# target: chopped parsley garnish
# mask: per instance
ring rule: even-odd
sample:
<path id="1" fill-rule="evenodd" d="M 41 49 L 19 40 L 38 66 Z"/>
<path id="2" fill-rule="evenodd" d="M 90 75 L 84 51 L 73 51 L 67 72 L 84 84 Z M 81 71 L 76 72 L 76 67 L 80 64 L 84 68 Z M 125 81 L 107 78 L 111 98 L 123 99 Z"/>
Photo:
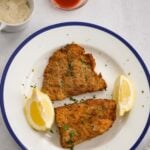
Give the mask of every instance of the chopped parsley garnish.
<path id="1" fill-rule="evenodd" d="M 36 88 L 38 86 L 34 85 L 30 85 L 31 88 Z"/>
<path id="2" fill-rule="evenodd" d="M 128 71 L 128 75 L 131 75 L 130 71 L 129 73 Z"/>
<path id="3" fill-rule="evenodd" d="M 86 75 L 85 78 L 86 82 L 88 79 L 88 77 Z"/>
<path id="4" fill-rule="evenodd" d="M 25 94 L 24 96 L 26 100 L 28 98 Z"/>
<path id="5" fill-rule="evenodd" d="M 86 99 L 81 99 L 80 102 L 84 102 L 85 100 Z"/>
<path id="6" fill-rule="evenodd" d="M 64 106 L 67 106 L 69 104 L 65 103 L 64 102 Z"/>
<path id="7" fill-rule="evenodd" d="M 109 65 L 105 64 L 105 68 L 106 67 Z"/>
<path id="8" fill-rule="evenodd" d="M 64 81 L 62 80 L 60 84 L 60 87 L 63 88 L 64 86 Z"/>
<path id="9" fill-rule="evenodd" d="M 81 120 L 81 124 L 85 124 L 85 121 L 83 120 Z"/>
<path id="10" fill-rule="evenodd" d="M 51 133 L 55 133 L 54 132 L 51 128 L 50 131 Z"/>
<path id="11" fill-rule="evenodd" d="M 79 102 L 78 101 L 78 100 L 73 98 L 73 97 L 68 98 L 71 100 L 69 101 L 73 101 L 75 103 Z"/>
<path id="12" fill-rule="evenodd" d="M 93 95 L 94 100 L 96 97 L 96 95 Z"/>
<path id="13" fill-rule="evenodd" d="M 73 130 L 69 132 L 70 139 L 73 139 L 74 135 L 75 137 L 75 132 Z"/>
<path id="14" fill-rule="evenodd" d="M 142 90 L 141 92 L 143 95 L 144 91 L 144 90 Z"/>
<path id="15" fill-rule="evenodd" d="M 63 128 L 64 128 L 65 132 L 66 131 L 70 128 L 69 127 L 66 123 Z"/>
<path id="16" fill-rule="evenodd" d="M 73 67 L 70 61 L 68 64 L 68 68 L 67 75 L 72 76 L 74 76 L 73 69 Z"/>
<path id="17" fill-rule="evenodd" d="M 68 66 L 69 70 L 72 70 L 72 64 L 70 63 L 68 63 Z"/>
<path id="18" fill-rule="evenodd" d="M 86 61 L 82 59 L 81 60 L 82 64 L 87 65 Z"/>
<path id="19" fill-rule="evenodd" d="M 70 149 L 71 150 L 73 150 L 74 149 L 73 145 Z"/>
<path id="20" fill-rule="evenodd" d="M 71 146 L 70 149 L 73 150 L 74 143 L 73 140 L 74 135 L 75 137 L 75 132 L 73 130 L 69 132 L 69 136 L 70 138 L 67 142 L 66 140 L 66 144 L 70 145 Z"/>
<path id="21" fill-rule="evenodd" d="M 72 140 L 68 140 L 67 142 L 66 140 L 66 144 L 72 145 L 73 143 L 73 141 Z"/>

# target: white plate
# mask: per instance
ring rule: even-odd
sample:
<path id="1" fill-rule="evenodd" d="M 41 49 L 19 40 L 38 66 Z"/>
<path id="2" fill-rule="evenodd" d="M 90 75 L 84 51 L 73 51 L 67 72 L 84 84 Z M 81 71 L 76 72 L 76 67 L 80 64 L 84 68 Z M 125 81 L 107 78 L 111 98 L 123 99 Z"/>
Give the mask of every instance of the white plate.
<path id="1" fill-rule="evenodd" d="M 136 102 L 132 111 L 121 119 L 117 119 L 112 128 L 107 132 L 101 136 L 99 136 L 76 146 L 75 149 L 82 150 L 105 150 L 111 149 L 116 150 L 120 149 L 124 150 L 131 149 L 135 149 L 144 136 L 148 128 L 150 119 L 149 116 L 150 101 L 149 80 L 149 74 L 144 63 L 141 58 L 133 48 L 121 37 L 111 31 L 99 26 L 87 23 L 77 22 L 70 22 L 66 23 L 62 23 L 47 27 L 36 32 L 29 37 L 16 49 L 10 58 L 4 70 L 1 82 L 1 104 L 2 114 L 6 125 L 9 131 L 12 136 L 22 149 L 45 150 L 55 150 L 62 149 L 59 143 L 59 136 L 54 126 L 54 134 L 50 133 L 42 134 L 31 129 L 26 120 L 23 111 L 25 100 L 24 95 L 29 96 L 32 88 L 30 86 L 36 84 L 39 88 L 41 85 L 43 71 L 48 59 L 56 49 L 68 43 L 75 42 L 85 47 L 86 51 L 92 53 L 96 60 L 96 72 L 101 72 L 108 85 L 107 91 L 85 94 L 77 96 L 78 99 L 92 97 L 96 94 L 96 97 L 107 98 L 111 98 L 114 81 L 118 75 L 123 74 L 127 75 L 134 83 L 136 88 L 137 94 Z M 60 105 L 70 100 L 66 100 L 62 102 L 55 102 L 55 105 Z"/>

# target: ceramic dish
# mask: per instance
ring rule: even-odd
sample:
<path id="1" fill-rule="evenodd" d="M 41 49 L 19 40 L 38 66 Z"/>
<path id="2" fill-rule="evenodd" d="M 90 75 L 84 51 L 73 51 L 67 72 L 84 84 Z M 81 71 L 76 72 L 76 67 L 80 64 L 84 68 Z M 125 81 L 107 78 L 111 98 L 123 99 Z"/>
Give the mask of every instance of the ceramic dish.
<path id="1" fill-rule="evenodd" d="M 94 96 L 104 98 L 112 98 L 112 91 L 115 79 L 118 75 L 123 74 L 127 75 L 133 82 L 136 88 L 137 97 L 136 98 L 136 102 L 131 112 L 122 118 L 118 118 L 112 128 L 104 134 L 75 146 L 75 149 L 80 150 L 100 150 L 113 149 L 115 150 L 120 149 L 124 150 L 136 148 L 143 138 L 148 129 L 150 120 L 149 114 L 150 106 L 150 93 L 149 88 L 150 82 L 149 73 L 142 59 L 130 44 L 118 35 L 111 31 L 102 27 L 92 24 L 80 22 L 68 22 L 66 23 L 62 23 L 49 26 L 38 31 L 30 36 L 18 46 L 10 58 L 5 68 L 2 76 L 0 93 L 1 99 L 1 108 L 4 121 L 9 131 L 12 136 L 22 149 L 50 150 L 48 149 L 57 150 L 62 149 L 59 142 L 59 136 L 56 128 L 53 126 L 54 133 L 48 133 L 42 134 L 31 129 L 26 120 L 23 111 L 25 100 L 25 96 L 29 96 L 34 85 L 39 87 L 41 86 L 43 71 L 47 63 L 48 59 L 56 49 L 68 43 L 75 42 L 83 46 L 86 50 L 86 52 L 90 52 L 96 60 L 96 72 L 101 72 L 108 85 L 107 91 L 80 95 L 75 97 L 77 99 L 93 97 Z M 54 106 L 62 105 L 65 103 L 70 103 L 68 99 L 61 102 L 55 102 Z"/>
<path id="2" fill-rule="evenodd" d="M 30 14 L 27 19 L 26 19 L 20 23 L 18 23 L 14 24 L 5 22 L 1 20 L 0 21 L 0 31 L 11 32 L 16 32 L 20 31 L 25 28 L 28 24 L 29 22 L 32 18 L 34 11 L 34 0 L 27 0 L 30 10 Z"/>

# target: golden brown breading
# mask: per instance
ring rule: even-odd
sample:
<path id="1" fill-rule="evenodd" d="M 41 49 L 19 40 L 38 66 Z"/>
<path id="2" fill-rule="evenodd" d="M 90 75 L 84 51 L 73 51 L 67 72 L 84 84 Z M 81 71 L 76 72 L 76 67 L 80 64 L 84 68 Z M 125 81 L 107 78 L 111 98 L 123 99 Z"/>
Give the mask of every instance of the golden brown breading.
<path id="1" fill-rule="evenodd" d="M 84 141 L 92 138 L 102 134 L 108 130 L 112 125 L 114 122 L 116 118 L 116 104 L 114 100 L 90 99 L 84 102 L 76 104 L 72 104 L 65 106 L 55 108 L 55 111 L 56 123 L 59 129 L 60 137 L 60 139 L 62 147 L 67 148 L 71 147 Z"/>
<path id="2" fill-rule="evenodd" d="M 101 75 L 97 75 L 94 70 L 95 66 L 95 61 L 92 55 L 93 54 L 85 54 L 84 48 L 76 44 L 70 44 L 56 51 L 49 59 L 48 65 L 46 67 L 44 73 L 44 78 L 42 87 L 42 91 L 48 94 L 52 101 L 53 100 L 61 100 L 68 97 L 78 95 L 83 93 L 97 91 L 101 90 L 106 89 L 106 84 L 104 80 Z"/>

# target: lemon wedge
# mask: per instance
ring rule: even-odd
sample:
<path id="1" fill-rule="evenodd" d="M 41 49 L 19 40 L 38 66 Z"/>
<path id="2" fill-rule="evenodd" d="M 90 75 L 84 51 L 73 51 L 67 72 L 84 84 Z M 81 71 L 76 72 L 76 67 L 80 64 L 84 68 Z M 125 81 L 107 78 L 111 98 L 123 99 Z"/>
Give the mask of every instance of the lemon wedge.
<path id="1" fill-rule="evenodd" d="M 132 109 L 135 99 L 135 89 L 132 82 L 125 76 L 123 75 L 121 75 L 116 79 L 113 92 L 113 99 L 117 101 L 118 108 L 119 114 L 119 116 L 123 116 L 124 114 Z"/>
<path id="2" fill-rule="evenodd" d="M 25 105 L 24 109 L 26 118 L 28 122 L 31 126 L 33 128 L 36 130 L 41 131 L 45 131 L 51 128 L 52 125 L 54 121 L 54 109 L 51 101 L 49 97 L 38 89 L 39 88 L 33 88 L 32 95 L 26 102 Z"/>

